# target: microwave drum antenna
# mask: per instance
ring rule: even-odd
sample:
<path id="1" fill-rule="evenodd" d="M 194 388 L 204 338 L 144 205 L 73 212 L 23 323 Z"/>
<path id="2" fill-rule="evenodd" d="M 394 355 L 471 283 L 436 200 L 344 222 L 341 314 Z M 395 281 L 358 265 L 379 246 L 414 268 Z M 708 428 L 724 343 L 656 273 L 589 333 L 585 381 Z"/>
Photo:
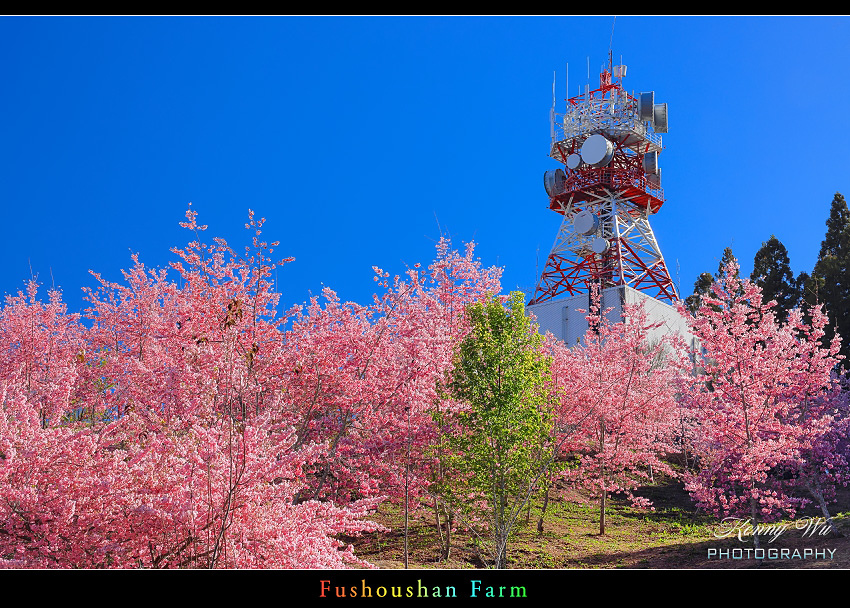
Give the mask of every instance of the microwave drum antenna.
<path id="1" fill-rule="evenodd" d="M 582 160 L 587 164 L 596 167 L 603 167 L 609 164 L 614 155 L 614 146 L 612 142 L 600 134 L 593 134 L 583 144 L 580 152 Z"/>
<path id="2" fill-rule="evenodd" d="M 561 167 L 553 171 L 549 170 L 544 173 L 544 187 L 547 193 L 550 197 L 554 197 L 565 192 L 566 176 Z"/>
<path id="3" fill-rule="evenodd" d="M 639 119 L 643 121 L 654 121 L 654 91 L 649 92 L 642 92 L 638 99 L 638 111 Z"/>
<path id="4" fill-rule="evenodd" d="M 596 232 L 599 226 L 599 217 L 587 210 L 582 210 L 573 217 L 572 221 L 575 231 L 579 234 L 587 236 Z"/>

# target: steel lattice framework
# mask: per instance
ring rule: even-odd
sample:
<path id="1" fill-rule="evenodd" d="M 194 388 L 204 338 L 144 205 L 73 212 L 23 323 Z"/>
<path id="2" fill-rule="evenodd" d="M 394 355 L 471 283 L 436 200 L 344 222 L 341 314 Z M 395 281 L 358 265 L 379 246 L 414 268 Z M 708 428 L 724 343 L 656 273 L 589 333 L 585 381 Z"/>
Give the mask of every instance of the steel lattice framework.
<path id="1" fill-rule="evenodd" d="M 657 160 L 662 147 L 661 136 L 667 129 L 667 104 L 654 104 L 654 93 L 642 93 L 638 98 L 628 94 L 621 85 L 626 66 L 612 66 L 609 58 L 609 67 L 600 74 L 600 87 L 567 100 L 567 109 L 562 121 L 556 121 L 553 107 L 551 157 L 565 165 L 564 169 L 545 172 L 544 181 L 550 197 L 550 209 L 563 215 L 563 220 L 530 304 L 540 303 L 560 296 L 587 292 L 593 283 L 602 288 L 627 284 L 660 300 L 678 301 L 678 295 L 649 222 L 649 216 L 657 212 L 664 203 Z"/>

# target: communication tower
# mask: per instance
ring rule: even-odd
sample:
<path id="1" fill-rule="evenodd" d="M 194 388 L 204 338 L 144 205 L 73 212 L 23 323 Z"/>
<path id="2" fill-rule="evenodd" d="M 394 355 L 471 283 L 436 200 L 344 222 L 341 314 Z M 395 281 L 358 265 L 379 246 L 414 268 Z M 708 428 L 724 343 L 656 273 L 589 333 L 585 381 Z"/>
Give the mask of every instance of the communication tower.
<path id="1" fill-rule="evenodd" d="M 541 303 L 564 295 L 585 294 L 593 283 L 605 288 L 626 285 L 671 304 L 679 299 L 649 221 L 649 217 L 658 212 L 664 203 L 659 156 L 663 149 L 661 134 L 667 133 L 667 103 L 655 103 L 654 92 L 644 92 L 635 97 L 623 88 L 622 81 L 626 74 L 626 65 L 611 66 L 610 52 L 608 67 L 601 72 L 599 87 L 569 98 L 562 119 L 552 111 L 550 156 L 565 166 L 544 173 L 544 186 L 549 198 L 549 208 L 562 215 L 562 223 L 529 305 Z"/>
<path id="2" fill-rule="evenodd" d="M 615 322 L 621 319 L 624 304 L 643 303 L 651 319 L 663 323 L 659 333 L 675 331 L 688 336 L 687 324 L 674 307 L 679 297 L 648 219 L 665 204 L 659 157 L 663 149 L 662 136 L 668 129 L 667 103 L 656 103 L 654 92 L 628 93 L 622 85 L 626 72 L 626 65 L 612 65 L 610 50 L 607 67 L 601 70 L 598 89 L 585 85 L 583 93 L 567 99 L 565 113 L 556 115 L 553 99 L 550 156 L 564 166 L 544 173 L 544 186 L 549 198 L 549 208 L 564 217 L 527 309 L 536 315 L 542 331 L 550 331 L 568 343 L 579 340 L 587 328 L 586 314 L 592 285 L 599 286 L 602 309 L 612 309 L 608 316 Z"/>

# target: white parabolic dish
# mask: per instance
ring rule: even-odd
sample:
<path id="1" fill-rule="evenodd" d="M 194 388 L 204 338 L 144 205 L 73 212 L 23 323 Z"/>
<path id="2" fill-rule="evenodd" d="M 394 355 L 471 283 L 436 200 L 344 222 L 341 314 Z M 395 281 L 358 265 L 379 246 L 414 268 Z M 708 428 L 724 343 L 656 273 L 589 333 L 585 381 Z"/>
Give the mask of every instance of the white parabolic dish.
<path id="1" fill-rule="evenodd" d="M 582 160 L 587 164 L 597 167 L 606 166 L 613 156 L 614 150 L 612 142 L 600 134 L 593 134 L 583 144 L 580 152 Z"/>
<path id="2" fill-rule="evenodd" d="M 596 215 L 586 210 L 582 210 L 573 217 L 572 222 L 575 230 L 578 234 L 587 235 L 594 233 L 597 229 L 600 221 Z"/>
<path id="3" fill-rule="evenodd" d="M 603 254 L 608 250 L 609 246 L 609 242 L 606 238 L 598 237 L 594 238 L 591 244 L 591 248 L 595 253 L 599 254 Z"/>

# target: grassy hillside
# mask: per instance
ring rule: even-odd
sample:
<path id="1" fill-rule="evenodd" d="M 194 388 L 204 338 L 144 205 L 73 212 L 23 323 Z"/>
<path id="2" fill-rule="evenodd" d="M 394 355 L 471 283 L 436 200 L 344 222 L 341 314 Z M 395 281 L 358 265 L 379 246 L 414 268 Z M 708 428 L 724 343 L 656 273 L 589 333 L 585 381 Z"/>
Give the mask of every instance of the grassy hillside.
<path id="1" fill-rule="evenodd" d="M 636 493 L 654 500 L 655 511 L 635 510 L 623 499 L 610 499 L 605 536 L 598 535 L 599 519 L 598 504 L 571 490 L 558 487 L 548 505 L 543 535 L 537 533 L 538 505 L 532 507 L 529 522 L 523 518 L 518 534 L 509 546 L 508 561 L 510 568 L 531 569 L 634 568 L 672 569 L 757 568 L 850 568 L 850 490 L 840 490 L 838 503 L 829 506 L 835 522 L 845 537 L 806 533 L 795 527 L 807 518 L 820 516 L 820 511 L 810 508 L 793 520 L 784 520 L 789 528 L 772 540 L 762 536 L 761 547 L 773 550 L 774 559 L 746 559 L 746 550 L 753 548 L 752 537 L 717 539 L 714 534 L 720 530 L 718 518 L 697 512 L 680 482 L 666 480 Z M 410 568 L 475 569 L 489 566 L 470 535 L 460 531 L 455 534 L 450 560 L 439 563 L 439 542 L 432 510 L 423 509 L 411 515 L 409 528 Z M 374 518 L 393 530 L 388 533 L 373 533 L 358 539 L 347 539 L 354 544 L 357 555 L 381 568 L 403 568 L 404 550 L 403 514 L 397 508 L 384 506 Z M 717 559 L 721 550 L 730 550 L 728 559 Z M 742 559 L 732 559 L 733 550 L 739 550 Z M 815 551 L 826 558 L 814 559 Z M 710 560 L 709 549 L 716 551 Z"/>

